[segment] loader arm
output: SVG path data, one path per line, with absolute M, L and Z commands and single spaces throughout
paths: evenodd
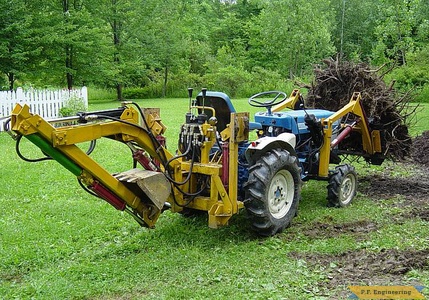
M 349 103 L 329 117 L 322 120 L 324 137 L 324 141 L 320 152 L 319 177 L 324 178 L 328 177 L 328 173 L 331 149 L 343 139 L 349 135 L 353 131 L 358 131 L 362 139 L 362 147 L 364 152 L 364 156 L 370 156 L 382 152 L 381 139 L 379 130 L 370 130 L 367 118 L 363 109 L 361 101 L 361 94 L 357 92 L 353 94 Z M 346 125 L 342 124 L 344 134 L 337 137 L 337 139 L 332 140 L 332 133 L 333 125 L 336 121 L 340 120 L 345 116 L 351 113 L 357 117 L 357 121 L 350 125 Z
M 57 161 L 71 172 L 86 186 L 96 194 L 111 204 L 119 210 L 124 210 L 132 215 L 142 226 L 153 227 L 162 210 L 163 201 L 167 201 L 166 197 L 170 197 L 170 193 L 163 193 L 165 199 L 160 199 L 150 191 L 136 188 L 130 188 L 130 183 L 125 183 L 107 171 L 76 145 L 80 143 L 95 140 L 105 136 L 123 142 L 134 142 L 160 162 L 164 162 L 173 156 L 161 145 L 154 143 L 154 133 L 151 129 L 147 130 L 139 126 L 139 114 L 135 109 L 125 107 L 118 121 L 113 120 L 76 126 L 69 126 L 56 128 L 37 114 L 31 114 L 27 105 L 22 106 L 17 104 L 12 113 L 11 125 L 13 131 L 25 137 L 37 146 L 45 153 Z M 169 182 L 161 179 L 163 175 L 159 172 L 147 171 L 143 177 L 156 178 L 156 180 L 145 179 L 152 183 L 156 181 L 160 188 L 169 191 L 171 187 Z M 155 131 L 159 131 L 159 126 L 152 126 Z M 174 168 L 176 162 L 172 161 L 170 166 Z
M 290 95 L 285 101 L 274 106 L 273 105 L 272 112 L 277 112 L 281 111 L 285 109 L 290 109 L 294 110 L 297 109 L 301 99 L 300 98 L 302 97 L 300 92 L 299 89 L 294 89 Z

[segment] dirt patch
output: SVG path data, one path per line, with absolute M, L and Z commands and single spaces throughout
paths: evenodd
M 337 299 L 347 298 L 351 293 L 347 286 L 352 285 L 421 285 L 421 283 L 410 280 L 406 274 L 412 270 L 429 270 L 429 249 L 419 250 L 412 250 L 383 249 L 378 252 L 363 249 L 354 251 L 348 251 L 340 254 L 294 253 L 289 254 L 294 258 L 304 260 L 310 268 L 314 268 L 315 272 L 322 270 L 327 279 L 320 282 L 318 287 L 321 292 L 329 291 L 330 299 L 335 299 L 332 295 L 333 290 L 337 291 Z M 384 199 L 399 198 L 392 205 L 401 209 L 390 221 L 397 224 L 410 219 L 418 218 L 425 221 L 429 221 L 429 169 L 425 166 L 414 162 L 401 163 L 400 168 L 396 164 L 392 169 L 387 165 L 383 172 L 360 177 L 359 192 L 368 195 L 374 202 Z M 333 224 L 331 219 L 325 219 L 311 224 L 311 227 L 305 227 L 301 233 L 314 239 L 332 238 L 344 234 L 349 234 L 358 240 L 367 239 L 368 233 L 379 229 L 383 225 L 369 220 L 363 220 L 341 224 Z M 409 178 L 404 176 L 410 174 Z M 405 175 L 401 176 L 402 171 Z
M 429 130 L 414 138 L 411 150 L 411 160 L 407 162 L 402 162 L 399 169 L 406 170 L 410 175 L 406 177 L 399 176 L 387 168 L 380 174 L 376 174 L 360 177 L 359 191 L 368 196 L 375 201 L 378 199 L 388 199 L 400 196 L 402 198 L 393 205 L 404 209 L 398 215 L 394 217 L 396 223 L 400 223 L 405 220 L 418 218 L 424 221 L 429 221 Z
M 413 140 L 413 144 L 411 152 L 411 156 L 414 162 L 424 167 L 429 168 L 429 131 L 425 131 L 420 135 L 414 138 Z
M 305 260 L 309 266 L 316 268 L 324 267 L 327 280 L 320 283 L 320 287 L 332 290 L 342 286 L 344 288 L 344 292 L 349 294 L 346 287 L 350 285 L 385 285 L 389 282 L 389 285 L 403 285 L 407 281 L 405 275 L 412 270 L 425 270 L 429 269 L 429 249 L 419 250 L 409 250 L 401 251 L 393 249 L 379 251 L 378 253 L 365 250 L 350 251 L 336 255 L 292 253 L 290 254 L 293 258 Z
M 422 207 L 413 207 L 410 211 L 406 211 L 402 212 L 399 216 L 399 218 L 406 219 L 413 219 L 418 218 L 424 221 L 428 221 L 429 223 L 429 206 L 426 206 Z
M 386 199 L 395 197 L 399 195 L 405 197 L 407 201 L 403 202 L 413 205 L 429 204 L 429 171 L 419 171 L 408 177 L 399 177 L 391 175 L 387 173 L 378 174 L 374 174 L 367 176 L 360 177 L 359 180 L 362 183 L 359 187 L 359 191 L 366 195 L 367 195 L 374 199 Z
M 387 199 L 397 198 L 399 200 L 390 205 L 401 209 L 399 213 L 392 217 L 392 219 L 396 224 L 400 224 L 407 220 L 419 218 L 424 221 L 429 221 L 429 172 L 418 170 L 409 177 L 398 177 L 391 175 L 386 171 L 381 174 L 366 176 L 360 178 L 359 191 L 376 201 Z
M 429 270 L 429 248 L 421 250 L 410 249 L 406 250 L 386 249 L 376 252 L 365 249 L 350 251 L 339 254 L 297 253 L 297 252 L 290 253 L 290 257 L 305 261 L 308 267 L 316 272 L 322 270 L 326 280 L 320 281 L 318 287 L 321 292 L 328 291 L 330 299 L 335 299 L 332 295 L 332 291 L 338 291 L 337 299 L 346 299 L 351 293 L 347 286 L 352 285 L 422 285 L 414 281 L 406 274 L 413 270 Z M 412 161 L 399 163 L 392 168 L 387 165 L 383 172 L 359 177 L 359 191 L 375 201 L 386 199 L 399 199 L 391 205 L 400 208 L 390 221 L 396 224 L 408 219 L 419 219 L 429 222 L 429 160 L 427 156 L 429 152 L 429 131 L 414 140 L 412 151 L 413 155 Z M 301 233 L 313 239 L 322 239 L 335 237 L 344 234 L 349 234 L 358 240 L 366 238 L 368 233 L 379 229 L 382 225 L 369 220 L 363 220 L 341 224 L 335 224 L 330 218 L 311 223 L 311 227 L 304 227 Z
M 23 275 L 18 273 L 6 273 L 4 274 L 0 274 L 0 284 L 2 281 L 9 282 L 14 284 L 21 283 L 23 280 Z

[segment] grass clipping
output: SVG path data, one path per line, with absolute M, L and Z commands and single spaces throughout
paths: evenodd
M 393 89 L 393 83 L 388 87 L 382 79 L 385 74 L 379 75 L 379 70 L 372 70 L 367 64 L 363 63 L 355 64 L 350 62 L 327 59 L 323 61 L 325 68 L 318 67 L 314 69 L 315 80 L 310 86 L 306 86 L 309 90 L 306 100 L 306 106 L 336 111 L 345 106 L 350 100 L 354 92 L 360 92 L 362 97 L 362 105 L 372 129 L 378 129 L 382 130 L 382 144 L 385 157 L 394 160 L 401 160 L 410 155 L 412 140 L 408 132 L 408 121 L 415 110 L 409 105 L 412 99 L 410 93 L 403 94 L 401 95 Z M 354 148 L 359 148 L 362 146 L 356 144 Z

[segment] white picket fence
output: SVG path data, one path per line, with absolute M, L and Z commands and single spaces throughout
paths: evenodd
M 0 121 L 11 115 L 13 109 L 17 103 L 30 105 L 30 112 L 39 115 L 48 120 L 50 119 L 59 117 L 60 110 L 69 99 L 74 97 L 82 99 L 86 107 L 88 107 L 88 94 L 86 86 L 80 89 L 66 90 L 37 90 L 33 89 L 25 91 L 21 88 L 19 88 L 15 91 L 0 91 Z M 2 125 L 0 127 L 0 131 L 4 130 Z M 0 122 L 0 126 L 4 123 Z

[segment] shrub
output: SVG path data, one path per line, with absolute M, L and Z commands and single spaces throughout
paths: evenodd
M 417 91 L 416 96 L 415 98 L 416 102 L 423 103 L 429 103 L 429 84 L 427 84 L 425 85 Z
M 107 89 L 92 87 L 88 87 L 88 97 L 90 102 L 91 100 L 91 103 L 100 101 L 105 100 L 111 100 L 116 99 L 116 90 L 112 89 Z
M 198 74 L 186 72 L 184 71 L 177 74 L 178 75 L 173 75 L 171 79 L 169 79 L 167 89 L 167 97 L 183 98 L 188 96 L 187 90 L 189 88 L 194 88 L 194 94 L 200 92 L 202 88 L 207 88 L 206 82 L 202 76 Z
M 414 65 L 410 65 L 404 66 L 393 70 L 390 74 L 386 75 L 386 80 L 388 84 L 391 80 L 396 80 L 395 87 L 396 88 L 404 92 L 410 89 L 417 87 L 421 87 L 429 82 L 429 74 L 428 76 L 427 71 L 419 66 Z
M 84 111 L 88 110 L 83 99 L 79 97 L 75 96 L 71 96 L 66 102 L 65 100 L 63 107 L 60 109 L 59 113 L 61 117 L 75 116 L 78 112 Z
M 254 94 L 265 91 L 274 90 L 282 91 L 288 94 L 292 91 L 293 87 L 291 81 L 284 78 L 282 78 L 281 74 L 275 71 L 270 70 L 259 67 L 255 67 L 251 73 L 251 79 L 242 86 L 240 88 L 238 93 L 243 97 L 248 97 Z
M 123 97 L 126 99 L 140 99 L 147 98 L 147 94 L 148 94 L 147 88 L 135 87 L 131 88 L 127 88 L 123 89 Z
M 233 66 L 227 66 L 219 69 L 216 73 L 207 74 L 205 77 L 207 84 L 207 88 L 211 89 L 215 89 L 227 93 L 230 97 L 235 97 L 239 95 L 240 87 L 244 86 L 248 82 L 251 80 L 251 74 L 244 70 Z
M 385 77 L 386 81 L 389 82 L 396 79 L 395 88 L 396 88 L 404 92 L 410 89 L 414 89 L 415 88 L 425 90 L 424 86 L 429 84 L 429 46 L 415 52 L 408 53 L 407 58 L 407 65 L 398 68 L 394 70 Z

